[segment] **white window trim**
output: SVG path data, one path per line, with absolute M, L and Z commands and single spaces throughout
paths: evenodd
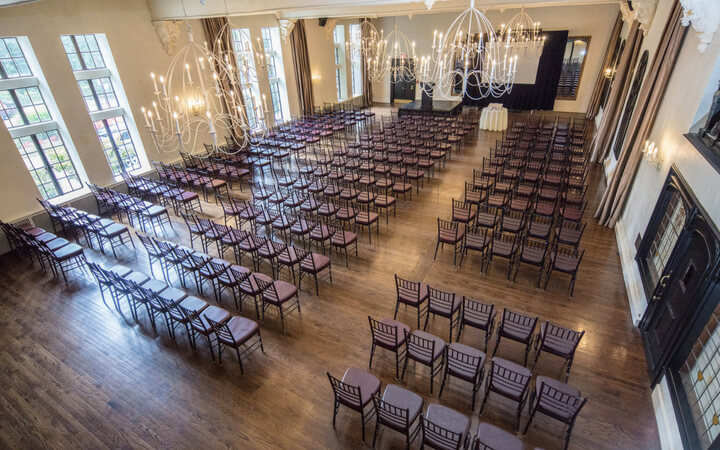
M 123 116 L 128 131 L 131 137 L 135 152 L 140 163 L 140 167 L 128 173 L 139 174 L 152 169 L 141 138 L 139 134 L 137 124 L 135 120 L 118 71 L 112 52 L 105 34 L 99 33 L 94 35 L 106 66 L 106 68 L 73 71 L 76 82 L 99 78 L 110 78 L 119 107 L 96 111 L 88 113 L 93 123 L 93 132 L 97 135 L 94 125 L 95 121 L 119 116 Z M 115 175 L 110 171 L 114 179 L 118 181 L 122 179 L 122 174 Z M 98 141 L 101 151 L 105 152 L 98 136 Z M 78 85 L 78 92 L 82 95 Z M 108 169 L 111 166 L 108 160 Z
M 57 130 L 60 136 L 80 182 L 83 186 L 79 189 L 47 200 L 55 204 L 66 202 L 85 195 L 88 191 L 85 184 L 89 179 L 61 114 L 50 89 L 39 62 L 36 57 L 28 36 L 15 36 L 31 71 L 34 76 L 28 77 L 0 80 L 0 90 L 17 89 L 31 87 L 37 87 L 41 94 L 52 120 L 44 122 L 11 128 L 7 128 L 10 135 L 13 139 L 31 135 L 46 131 Z M 40 188 L 36 186 L 41 196 Z
M 270 92 L 270 103 L 272 107 L 271 83 L 276 80 L 279 84 L 279 90 L 281 107 L 283 119 L 283 123 L 291 120 L 291 116 L 289 106 L 289 101 L 285 79 L 286 74 L 284 64 L 281 45 L 280 32 L 278 27 L 265 27 L 262 29 L 269 29 L 272 43 L 272 50 L 265 50 L 266 56 L 275 56 L 275 72 L 276 76 L 272 77 L 268 76 L 268 92 Z M 278 126 L 279 122 L 275 122 L 275 112 L 273 107 L 271 111 L 273 123 Z M 266 57 L 266 61 L 270 58 Z

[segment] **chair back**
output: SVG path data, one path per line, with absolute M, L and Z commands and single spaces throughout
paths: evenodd
M 435 289 L 428 285 L 428 297 L 430 308 L 433 309 L 447 310 L 448 311 L 453 312 L 455 308 L 455 302 L 456 294 L 453 292 L 448 292 Z
M 546 343 L 551 343 L 558 344 L 562 348 L 570 347 L 571 349 L 568 353 L 567 357 L 572 357 L 586 331 L 584 330 L 580 332 L 557 325 L 554 324 L 549 321 L 546 321 L 542 338 L 541 347 L 544 347 Z
M 577 416 L 587 401 L 587 397 L 576 395 L 556 389 L 542 380 L 541 381 L 537 403 L 539 409 L 554 418 L 569 425 L 573 424 Z
M 436 340 L 431 339 L 426 339 L 420 336 L 415 333 L 411 333 L 406 330 L 404 330 L 406 337 L 408 358 L 409 357 L 416 360 L 429 361 L 431 365 L 434 361 Z
M 530 330 L 530 334 L 535 329 L 538 319 L 537 315 L 534 317 L 515 312 L 505 308 L 503 312 L 502 320 L 500 325 L 501 329 L 512 329 L 525 331 Z
M 398 299 L 402 296 L 407 297 L 415 297 L 419 302 L 421 291 L 421 283 L 403 279 L 399 277 L 395 274 L 395 279 L 397 295 Z
M 235 342 L 234 337 L 227 323 L 228 322 L 217 322 L 206 316 L 205 319 L 221 341 L 230 342 Z
M 422 421 L 423 443 L 435 448 L 454 449 L 458 450 L 462 448 L 463 444 L 463 435 L 445 428 L 428 420 L 425 416 L 421 416 Z
M 368 317 L 371 330 L 371 334 L 374 342 L 381 345 L 387 342 L 394 342 L 393 349 L 399 345 L 398 332 L 398 327 L 383 323 L 369 316 Z
M 361 407 L 362 403 L 360 386 L 352 386 L 333 376 L 327 371 L 327 375 L 331 384 L 336 401 L 344 405 L 356 410 Z
M 449 373 L 466 375 L 468 374 L 472 374 L 472 379 L 476 381 L 481 374 L 483 369 L 482 364 L 484 361 L 484 357 L 469 354 L 451 346 L 447 346 L 447 362 Z
M 472 319 L 473 322 L 486 323 L 490 324 L 494 322 L 496 314 L 495 305 L 491 303 L 486 303 L 471 299 L 463 296 L 463 316 Z
M 373 398 L 374 405 L 377 413 L 377 418 L 379 423 L 399 431 L 407 431 L 410 425 L 409 422 L 409 411 L 407 408 L 403 408 L 396 406 L 381 399 L 379 395 L 375 394 Z

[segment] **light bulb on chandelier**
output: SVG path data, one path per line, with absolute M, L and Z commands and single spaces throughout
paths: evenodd
M 214 47 L 218 48 L 217 52 L 209 48 L 206 41 L 203 46 L 194 41 L 191 27 L 187 23 L 188 43 L 173 56 L 164 75 L 157 76 L 151 72 L 154 98 L 151 108 L 141 108 L 148 129 L 158 150 L 167 153 L 182 152 L 195 153 L 200 140 L 209 135 L 212 141 L 212 152 L 235 153 L 251 143 L 250 139 L 261 139 L 265 129 L 264 120 L 256 120 L 251 127 L 240 93 L 243 85 L 249 83 L 254 75 L 248 66 L 246 57 L 236 68 L 228 54 L 232 50 L 221 51 L 221 47 L 216 40 Z M 231 39 L 229 26 L 218 39 Z M 228 145 L 218 145 L 218 137 L 226 137 Z M 234 49 L 232 43 L 224 49 Z
M 524 53 L 530 55 L 539 55 L 542 51 L 545 41 L 545 37 L 540 34 L 540 23 L 533 20 L 523 7 L 520 12 L 513 16 L 506 24 L 502 24 L 501 29 L 500 40 L 506 42 L 518 53 Z
M 470 7 L 461 13 L 444 33 L 434 32 L 431 55 L 422 56 L 417 73 L 421 88 L 429 95 L 439 93 L 445 96 L 459 95 L 474 100 L 478 100 L 489 96 L 498 97 L 511 91 L 517 69 L 518 54 L 516 46 L 511 45 L 511 39 L 509 35 L 503 41 L 498 37 L 493 26 L 487 17 L 475 7 L 475 1 L 471 0 Z

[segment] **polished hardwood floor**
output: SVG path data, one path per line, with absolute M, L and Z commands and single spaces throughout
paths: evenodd
M 536 271 L 521 267 L 516 283 L 506 282 L 506 263 L 498 259 L 485 277 L 479 273 L 479 258 L 470 255 L 460 270 L 452 265 L 452 251 L 447 249 L 433 262 L 437 217 L 450 217 L 451 198 L 461 198 L 464 184 L 500 133 L 482 132 L 409 202 L 400 205 L 388 228 L 382 222 L 380 237 L 369 246 L 366 234 L 361 235 L 360 257 L 351 256 L 349 271 L 339 256 L 333 265 L 333 284 L 322 280 L 318 297 L 310 280 L 301 293 L 302 314 L 287 318 L 287 335 L 281 334 L 279 318 L 270 311 L 261 326 L 266 353 L 256 352 L 246 363 L 243 377 L 231 352 L 222 366 L 212 362 L 205 342 L 200 342 L 195 354 L 181 331 L 175 346 L 162 327 L 156 336 L 144 314 L 138 324 L 103 305 L 93 277 L 75 271 L 68 286 L 42 274 L 26 260 L 12 255 L 0 256 L 0 446 L 4 448 L 362 448 L 359 415 L 341 407 L 336 430 L 331 426 L 332 394 L 325 371 L 340 377 L 349 366 L 367 368 L 371 339 L 367 316 L 392 317 L 395 301 L 394 273 L 464 295 L 488 301 L 587 332 L 577 352 L 569 382 L 590 397 L 575 426 L 570 447 L 628 449 L 660 448 L 639 332 L 631 321 L 613 230 L 599 227 L 591 217 L 602 190 L 599 166 L 592 169 L 588 226 L 581 246 L 588 250 L 582 263 L 573 299 L 568 299 L 568 278 L 554 275 L 545 292 L 535 290 Z M 481 418 L 469 410 L 469 386 L 455 379 L 439 399 L 429 395 L 429 369 L 411 364 L 402 385 L 422 395 L 427 403 L 439 402 L 471 416 L 474 429 L 480 419 L 512 431 L 515 405 L 495 395 L 489 400 Z M 527 448 L 563 448 L 564 426 L 540 415 L 523 438 Z M 138 249 L 121 249 L 118 260 L 88 250 L 88 257 L 108 265 L 118 262 L 149 273 L 146 255 L 137 241 Z M 393 355 L 380 349 L 370 370 L 386 384 L 395 382 Z M 533 373 L 561 378 L 561 360 L 543 355 Z M 403 438 L 384 428 L 378 439 L 378 448 L 404 448 Z M 522 363 L 521 345 L 503 341 L 497 355 Z M 174 216 L 175 233 L 169 229 L 167 239 L 189 244 L 184 225 Z M 427 330 L 444 337 L 447 333 L 447 319 L 431 319 Z M 482 334 L 467 328 L 461 342 L 482 347 Z M 414 327 L 414 310 L 401 308 L 398 319 Z M 220 217 L 220 211 L 212 204 L 203 205 L 209 216 Z M 248 307 L 241 315 L 254 318 Z M 367 430 L 371 441 L 374 420 Z M 233 312 L 229 298 L 223 304 Z M 248 191 L 233 194 L 247 198 Z

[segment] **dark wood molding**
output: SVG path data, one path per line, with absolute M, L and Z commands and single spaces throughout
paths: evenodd
M 699 135 L 695 133 L 688 133 L 683 135 L 700 153 L 719 174 L 720 172 L 720 149 L 707 145 Z

